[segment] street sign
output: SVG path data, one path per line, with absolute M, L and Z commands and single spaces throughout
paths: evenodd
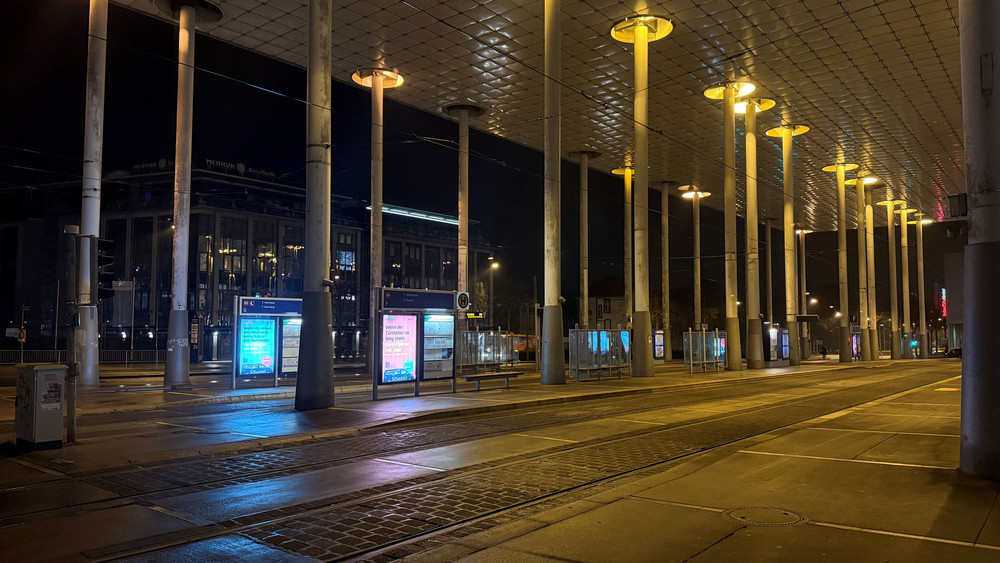
M 460 310 L 465 310 L 469 308 L 470 304 L 470 296 L 468 292 L 457 292 L 456 295 L 456 308 Z
M 247 315 L 290 316 L 298 316 L 302 314 L 302 303 L 301 299 L 284 298 L 278 298 L 240 297 L 240 315 Z
M 6 337 L 17 338 L 19 334 L 20 329 L 16 327 L 10 328 L 12 327 L 9 327 L 5 329 L 5 335 Z
M 483 319 L 486 317 L 485 316 L 484 312 L 467 312 L 466 314 L 466 318 L 469 319 Z

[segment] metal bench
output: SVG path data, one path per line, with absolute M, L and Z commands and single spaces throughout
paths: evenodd
M 509 388 L 509 379 L 518 377 L 524 373 L 522 372 L 510 371 L 512 372 L 492 372 L 488 373 L 466 374 L 460 376 L 465 379 L 465 382 L 474 381 L 476 385 L 476 391 L 480 391 L 480 384 L 482 380 L 505 379 L 505 389 Z

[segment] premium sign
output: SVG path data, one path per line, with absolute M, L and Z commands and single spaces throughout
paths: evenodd
M 239 368 L 238 375 L 242 376 L 265 375 L 273 374 L 275 370 L 276 344 L 276 324 L 274 319 L 249 317 L 251 318 L 240 318 L 239 335 Z
M 381 383 L 394 383 L 412 381 L 416 379 L 417 365 L 417 322 L 418 316 L 414 314 L 384 314 L 382 328 L 382 364 L 380 376 Z

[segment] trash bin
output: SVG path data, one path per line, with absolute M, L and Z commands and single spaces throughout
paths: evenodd
M 15 405 L 15 427 L 18 447 L 27 450 L 61 448 L 63 435 L 63 409 L 67 366 L 62 364 L 19 364 L 18 371 Z

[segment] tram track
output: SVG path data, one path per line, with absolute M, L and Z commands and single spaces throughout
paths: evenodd
M 419 419 L 378 426 L 355 435 L 311 440 L 306 443 L 276 446 L 257 452 L 166 461 L 142 468 L 114 469 L 67 477 L 120 494 L 114 501 L 153 501 L 186 493 L 193 489 L 218 488 L 307 472 L 378 456 L 384 457 L 518 432 L 526 432 L 569 423 L 577 423 L 638 414 L 668 407 L 683 408 L 710 401 L 729 400 L 766 393 L 778 393 L 815 384 L 824 372 L 808 372 L 748 381 L 740 380 L 701 383 L 687 387 L 666 388 L 634 395 L 595 398 L 584 403 L 578 401 L 526 412 L 516 411 L 487 412 L 446 419 Z M 233 460 L 251 465 L 272 454 L 286 458 L 271 462 L 279 467 L 244 472 L 236 479 L 230 474 L 214 478 L 192 478 L 193 475 L 209 475 L 216 466 Z M 330 457 L 328 450 L 338 445 L 368 440 L 373 437 L 404 444 L 383 446 L 349 455 Z M 838 381 L 845 383 L 870 376 L 870 370 L 862 368 L 838 371 Z M 468 422 L 478 419 L 491 421 L 489 425 L 477 425 L 470 431 L 456 433 L 446 438 L 434 437 L 448 426 L 469 430 Z M 326 450 L 318 461 L 294 462 L 297 450 Z M 98 500 L 59 507 L 62 511 L 105 505 L 109 500 Z M 0 524 L 12 518 L 29 516 L 45 510 L 9 514 L 0 519 Z M 145 483 L 162 483 L 159 487 L 133 488 L 139 486 L 132 478 L 141 475 Z M 46 482 L 35 485 L 4 489 L 0 493 L 44 487 Z M 172 477 L 178 473 L 185 474 L 187 478 Z M 567 416 L 559 416 L 560 411 L 573 413 Z M 169 473 L 167 477 L 160 476 L 158 472 Z
M 953 377 L 924 373 L 905 375 L 859 386 L 828 390 L 798 398 L 664 427 L 633 432 L 598 441 L 569 444 L 495 462 L 489 462 L 439 474 L 434 479 L 370 491 L 305 504 L 292 510 L 267 511 L 248 523 L 239 519 L 202 526 L 168 538 L 148 538 L 142 545 L 118 546 L 88 554 L 99 561 L 136 556 L 185 544 L 235 534 L 304 554 L 329 559 L 363 559 L 457 530 L 496 515 L 530 506 L 675 462 L 691 454 L 715 448 L 904 391 Z M 325 528 L 344 540 L 323 555 L 308 551 L 308 541 L 290 540 L 296 549 L 272 541 L 283 530 Z M 377 545 L 351 545 L 356 532 L 377 525 L 359 515 L 376 514 L 374 520 L 404 522 L 407 534 L 389 534 Z M 476 498 L 476 489 L 482 499 L 470 513 L 459 505 L 452 507 L 429 501 L 434 498 Z

